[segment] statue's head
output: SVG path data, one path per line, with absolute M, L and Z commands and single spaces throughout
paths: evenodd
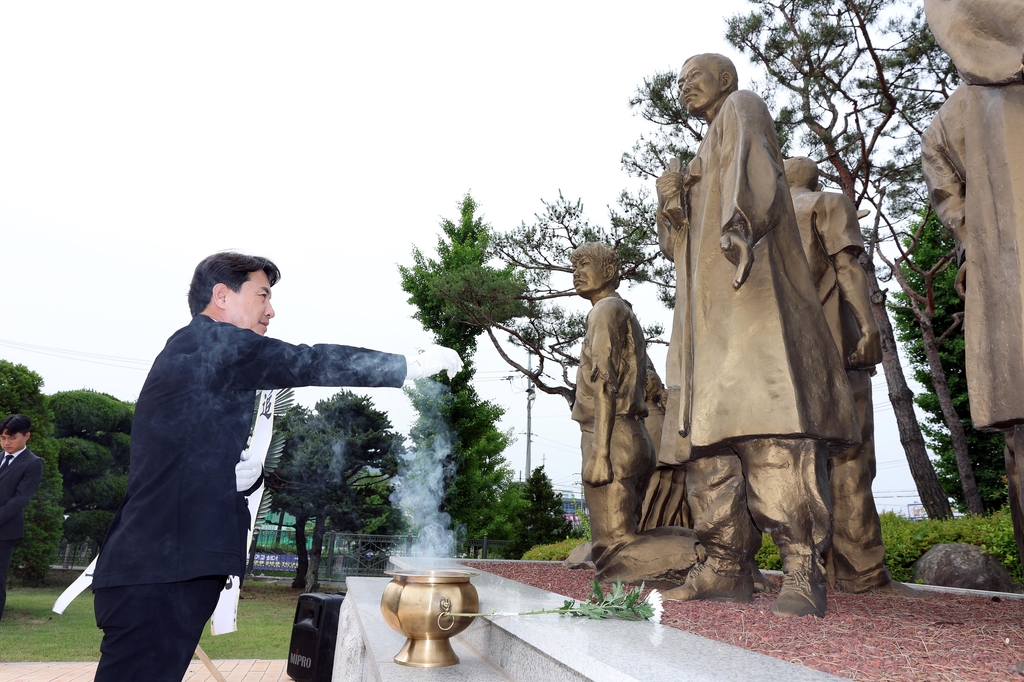
M 924 0 L 924 6 L 928 25 L 938 44 L 951 58 L 964 81 L 973 85 L 998 85 L 1024 82 L 1024 17 L 1020 0 Z
M 785 172 L 787 177 L 788 183 L 791 188 L 804 188 L 809 190 L 816 191 L 820 189 L 818 167 L 812 160 L 806 157 L 793 157 L 785 160 Z
M 690 114 L 710 120 L 709 114 L 713 114 L 727 97 L 738 89 L 738 78 L 735 66 L 731 60 L 723 55 L 712 53 L 694 55 L 685 61 L 678 78 L 681 102 Z
M 570 256 L 570 261 L 573 267 L 573 281 L 577 294 L 585 298 L 589 298 L 595 293 L 609 287 L 612 292 L 619 287 L 620 279 L 620 260 L 614 250 L 606 244 L 595 242 L 588 242 L 575 249 Z

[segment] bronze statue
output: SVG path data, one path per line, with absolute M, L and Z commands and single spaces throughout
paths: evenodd
M 1007 432 L 1005 458 L 1012 518 L 1019 553 L 1024 556 L 1024 394 L 1020 389 L 1024 376 L 1024 268 L 1019 252 L 1024 248 L 1024 84 L 1024 14 L 1020 2 L 1008 0 L 924 0 L 928 23 L 939 45 L 950 55 L 963 81 L 939 111 L 922 137 L 922 160 L 931 203 L 939 218 L 955 235 L 966 259 L 957 278 L 965 299 L 966 370 L 972 422 L 978 430 Z
M 899 583 L 894 583 L 884 563 L 885 551 L 881 534 L 881 526 L 871 489 L 876 470 L 871 379 L 882 356 L 879 332 L 872 313 L 866 278 L 857 258 L 865 251 L 855 206 L 845 194 L 820 191 L 818 167 L 810 158 L 800 157 L 786 160 L 785 167 L 797 220 L 812 279 L 835 342 L 840 352 L 854 396 L 861 429 L 861 443 L 829 459 L 829 480 L 834 518 L 832 544 L 826 555 L 828 584 L 844 592 L 858 593 L 888 585 L 908 595 L 917 593 Z
M 685 495 L 685 466 L 676 464 L 674 456 L 668 461 L 661 460 L 661 443 L 663 435 L 667 397 L 667 390 L 648 357 L 645 397 L 648 413 L 645 423 L 653 444 L 657 465 L 650 479 L 644 499 L 639 530 L 646 530 L 661 527 L 693 527 Z
M 619 261 L 614 251 L 605 244 L 589 243 L 578 248 L 571 254 L 575 291 L 593 304 L 587 319 L 577 378 L 576 396 L 571 417 L 580 424 L 583 465 L 583 488 L 589 510 L 593 544 L 591 554 L 599 581 L 621 579 L 628 583 L 646 582 L 650 586 L 672 586 L 683 582 L 690 567 L 698 560 L 698 544 L 689 529 L 663 528 L 643 533 L 637 532 L 642 498 L 655 464 L 655 455 L 643 420 L 647 413 L 645 395 L 647 359 L 645 337 L 631 306 L 615 292 L 619 284 Z
M 830 543 L 832 522 L 825 459 L 860 441 L 853 396 L 811 279 L 795 218 L 771 115 L 763 101 L 752 92 L 738 90 L 734 64 L 719 54 L 693 56 L 683 65 L 679 78 L 682 101 L 690 113 L 708 121 L 706 136 L 686 170 L 676 163 L 658 179 L 658 225 L 661 250 L 676 264 L 677 286 L 669 364 L 669 383 L 680 387 L 677 407 L 665 417 L 689 442 L 688 452 L 677 451 L 677 458 L 689 459 L 686 488 L 696 533 L 708 557 L 692 569 L 685 585 L 665 593 L 666 598 L 750 601 L 754 587 L 749 566 L 761 538 L 750 521 L 771 534 L 782 554 L 785 578 L 772 612 L 778 615 L 825 615 L 824 553 Z M 732 454 L 740 459 L 743 475 L 738 475 Z

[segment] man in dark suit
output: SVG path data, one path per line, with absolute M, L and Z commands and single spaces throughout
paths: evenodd
M 43 471 L 43 461 L 27 449 L 26 445 L 31 435 L 31 422 L 28 416 L 17 414 L 6 417 L 0 424 L 0 445 L 4 455 L 0 463 L 0 619 L 3 615 L 6 599 L 6 586 L 9 566 L 16 542 L 24 536 L 24 510 L 39 486 Z
M 454 375 L 463 364 L 453 350 L 436 347 L 411 358 L 341 345 L 293 345 L 264 336 L 274 312 L 270 292 L 281 273 L 269 259 L 219 252 L 197 265 L 188 296 L 193 322 L 173 334 L 155 361 L 140 394 L 133 419 L 129 479 L 126 493 L 101 549 L 92 584 L 97 625 L 104 630 L 96 682 L 181 681 L 228 575 L 244 576 L 245 540 L 250 521 L 245 496 L 257 488 L 263 471 L 260 462 L 239 460 L 249 437 L 257 390 L 304 386 L 401 386 L 404 380 L 429 376 L 444 370 Z

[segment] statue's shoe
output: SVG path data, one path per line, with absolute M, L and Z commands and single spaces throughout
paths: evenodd
M 735 576 L 721 575 L 705 562 L 695 565 L 690 571 L 686 581 L 683 585 L 664 592 L 662 596 L 667 600 L 708 600 L 724 602 L 747 603 L 752 602 L 754 587 L 750 572 Z
M 785 617 L 813 615 L 824 618 L 826 610 L 826 589 L 823 576 L 812 578 L 812 574 L 819 574 L 808 566 L 799 566 L 785 572 L 782 586 L 777 599 L 770 609 L 775 616 Z M 809 559 L 803 563 L 811 563 Z

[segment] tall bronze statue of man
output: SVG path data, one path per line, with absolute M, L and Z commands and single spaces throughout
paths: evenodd
M 688 455 L 687 494 L 696 534 L 707 553 L 707 561 L 694 567 L 684 585 L 666 593 L 665 598 L 750 601 L 754 589 L 749 564 L 759 544 L 756 527 L 771 534 L 781 552 L 785 577 L 772 611 L 779 616 L 825 614 L 824 554 L 831 540 L 832 517 L 825 460 L 860 440 L 854 401 L 840 358 L 813 285 L 797 227 L 772 118 L 764 102 L 752 92 L 737 89 L 736 67 L 724 55 L 704 54 L 687 59 L 679 75 L 681 98 L 689 113 L 708 121 L 707 134 L 685 171 L 675 162 L 658 181 L 658 230 L 662 252 L 676 264 L 677 285 L 667 382 L 680 388 L 674 414 L 666 413 L 666 422 L 688 439 Z
M 580 424 L 583 488 L 589 510 L 593 543 L 591 555 L 599 581 L 621 579 L 625 582 L 667 587 L 681 584 L 698 557 L 698 544 L 691 530 L 680 528 L 660 528 L 645 532 L 638 532 L 642 502 L 648 480 L 655 467 L 655 454 L 644 421 L 648 411 L 645 402 L 647 360 L 645 336 L 630 305 L 615 292 L 619 284 L 619 260 L 613 249 L 603 243 L 586 243 L 571 254 L 575 291 L 594 304 L 586 320 L 586 331 L 581 352 L 572 418 Z
M 841 193 L 820 191 L 818 167 L 810 158 L 798 157 L 785 160 L 785 167 L 802 241 L 812 277 L 835 343 L 840 352 L 854 396 L 861 429 L 861 442 L 829 460 L 829 481 L 834 515 L 832 546 L 825 556 L 829 584 L 843 592 L 859 593 L 886 586 L 908 595 L 917 594 L 912 589 L 894 582 L 884 564 L 885 548 L 882 541 L 880 523 L 871 488 L 876 471 L 871 383 L 874 367 L 882 358 L 879 332 L 872 313 L 866 277 L 857 259 L 865 250 L 853 201 Z
M 965 305 L 966 372 L 972 422 L 977 430 L 1006 431 L 1005 461 L 1014 531 L 1019 553 L 1024 558 L 1024 391 L 1024 261 L 1021 257 L 1024 240 L 1024 16 L 1020 2 L 1009 0 L 924 0 L 928 23 L 939 45 L 950 55 L 963 81 L 939 111 L 922 138 L 922 159 L 932 207 L 963 248 L 965 261 L 958 276 Z

